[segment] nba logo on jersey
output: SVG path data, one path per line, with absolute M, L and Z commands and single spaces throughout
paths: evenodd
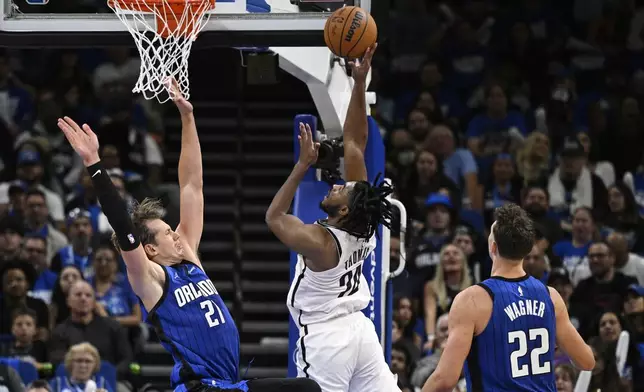
M 521 287 L 519 285 L 518 289 L 519 295 L 522 296 L 523 296 L 523 291 Z

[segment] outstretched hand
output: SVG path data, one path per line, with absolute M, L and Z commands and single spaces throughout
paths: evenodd
M 169 79 L 167 83 L 169 92 L 173 98 L 175 104 L 179 110 L 181 115 L 185 115 L 193 113 L 193 106 L 188 100 L 184 98 L 177 80 L 173 78 Z
M 90 166 L 96 163 L 100 160 L 99 153 L 99 144 L 97 136 L 87 124 L 83 124 L 81 128 L 75 121 L 68 117 L 65 117 L 61 119 L 59 117 L 57 125 L 65 135 L 70 144 L 76 152 L 83 160 L 85 166 Z
M 363 82 L 366 81 L 367 76 L 371 67 L 371 63 L 373 55 L 378 45 L 377 43 L 368 48 L 363 57 L 362 60 L 358 59 L 348 62 L 352 70 L 352 76 L 354 80 Z
M 314 141 L 313 134 L 309 125 L 307 124 L 301 123 L 299 124 L 300 134 L 298 137 L 300 147 L 299 162 L 307 166 L 308 167 L 314 164 L 317 160 L 318 156 L 318 152 L 320 144 Z

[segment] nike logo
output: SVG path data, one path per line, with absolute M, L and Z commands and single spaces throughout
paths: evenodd
M 102 172 L 100 169 L 94 173 L 91 177 L 93 178 L 97 175 L 101 173 Z

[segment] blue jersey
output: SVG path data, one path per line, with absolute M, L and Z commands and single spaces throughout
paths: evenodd
M 526 276 L 522 278 L 512 279 L 493 277 L 478 284 L 487 290 L 493 301 L 492 314 L 486 327 L 480 335 L 474 337 L 465 367 L 468 392 L 556 392 L 554 373 L 554 355 L 556 346 L 555 313 L 554 306 L 548 288 L 536 278 Z
M 215 380 L 234 383 L 238 380 L 239 362 L 239 334 L 233 319 L 215 287 L 203 270 L 195 265 L 185 261 L 180 264 L 169 267 L 162 266 L 165 272 L 165 283 L 162 297 L 157 304 L 148 314 L 147 320 L 155 329 L 161 343 L 168 352 L 172 354 L 175 363 L 171 376 L 171 383 L 173 388 L 185 383 L 206 380 Z

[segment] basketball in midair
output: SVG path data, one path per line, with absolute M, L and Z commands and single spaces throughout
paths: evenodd
M 348 6 L 337 10 L 327 19 L 324 30 L 324 36 L 325 42 L 329 49 L 337 56 L 353 59 L 362 57 L 368 48 L 376 42 L 377 38 L 377 27 L 375 22 L 371 15 L 361 8 L 353 6 Z

